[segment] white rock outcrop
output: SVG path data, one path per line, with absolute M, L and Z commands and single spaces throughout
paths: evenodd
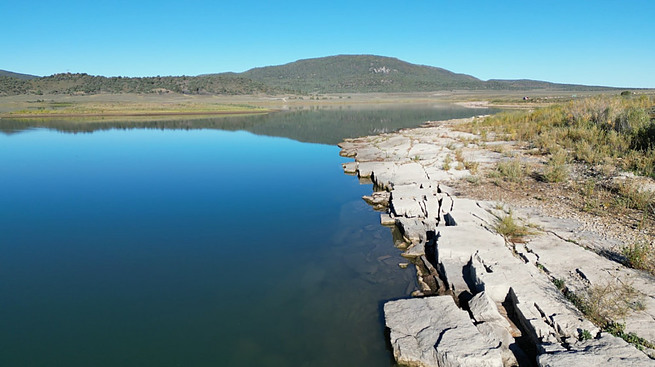
M 368 198 L 373 204 L 388 199 L 388 211 L 380 216 L 383 224 L 395 224 L 407 242 L 406 257 L 415 259 L 420 289 L 414 293 L 420 295 L 439 293 L 448 295 L 393 301 L 384 304 L 384 312 L 396 360 L 401 364 L 411 366 L 506 366 L 521 365 L 529 358 L 540 366 L 609 365 L 652 366 L 655 362 L 622 339 L 603 333 L 569 302 L 552 282 L 554 278 L 563 279 L 573 287 L 583 287 L 610 279 L 633 279 L 638 290 L 644 294 L 655 294 L 651 281 L 574 243 L 575 225 L 546 218 L 538 218 L 544 233 L 531 237 L 527 243 L 509 243 L 494 230 L 500 212 L 495 204 L 458 198 L 442 182 L 470 174 L 465 170 L 443 169 L 444 162 L 451 153 L 450 146 L 458 146 L 458 138 L 472 139 L 474 135 L 453 131 L 439 124 L 377 136 L 348 140 L 340 145 L 344 156 L 355 157 L 356 162 L 343 165 L 347 173 L 357 172 L 360 177 L 370 177 L 374 184 L 390 193 Z M 645 309 L 628 319 L 628 325 L 651 340 L 655 339 L 655 298 L 644 299 Z M 531 352 L 524 353 L 515 341 L 519 336 L 533 344 Z M 494 153 L 486 153 L 466 159 L 488 161 Z M 578 340 L 583 333 L 597 337 L 586 341 Z
M 386 324 L 390 331 L 390 337 L 394 355 L 399 364 L 410 366 L 423 367 L 439 366 L 444 367 L 466 366 L 503 367 L 502 357 L 499 348 L 490 344 L 474 325 L 466 312 L 458 308 L 451 296 L 438 296 L 387 302 L 384 306 Z

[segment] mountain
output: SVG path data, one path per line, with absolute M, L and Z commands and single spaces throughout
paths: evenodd
M 441 68 L 413 64 L 394 58 L 369 55 L 340 55 L 327 57 L 301 60 L 280 66 L 271 66 L 252 69 L 240 74 L 249 78 L 269 85 L 287 89 L 298 90 L 305 93 L 326 92 L 336 93 L 341 92 L 403 92 L 428 91 L 454 89 L 483 89 L 484 82 L 472 76 L 464 74 L 457 74 Z
M 565 91 L 578 90 L 609 90 L 614 88 L 554 83 L 530 80 L 505 80 L 493 79 L 485 82 L 470 75 L 456 73 L 437 67 L 412 64 L 395 58 L 370 55 L 340 55 L 300 60 L 282 65 L 255 68 L 242 73 L 225 73 L 194 76 L 179 76 L 132 78 L 94 76 L 86 74 L 57 74 L 45 77 L 38 77 L 2 71 L 0 75 L 0 95 L 33 94 L 87 94 L 110 93 L 168 93 L 224 95 L 299 93 L 304 94 L 322 93 L 423 92 L 450 90 L 529 90 L 536 89 Z
M 38 76 L 16 73 L 8 71 L 2 70 L 0 70 L 0 77 L 8 77 L 20 79 L 26 79 L 24 80 L 38 78 Z
M 340 55 L 301 60 L 283 65 L 255 68 L 239 74 L 271 86 L 308 93 L 359 93 L 382 92 L 427 92 L 445 90 L 530 90 L 534 89 L 553 90 L 607 90 L 615 88 L 566 84 L 561 84 L 532 80 L 507 80 L 493 79 L 486 82 L 467 74 L 459 74 L 437 67 L 412 64 L 395 58 L 369 55 Z

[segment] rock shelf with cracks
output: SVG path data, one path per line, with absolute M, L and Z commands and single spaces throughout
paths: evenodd
M 397 226 L 408 245 L 404 254 L 416 266 L 419 288 L 411 298 L 388 302 L 384 306 L 384 316 L 395 358 L 399 364 L 410 366 L 542 366 L 603 365 L 654 366 L 655 361 L 622 339 L 601 331 L 564 297 L 552 280 L 563 279 L 574 288 L 611 280 L 630 281 L 646 298 L 644 310 L 635 313 L 626 319 L 626 325 L 644 338 L 655 341 L 655 307 L 653 282 L 645 275 L 604 258 L 573 243 L 576 232 L 571 230 L 571 223 L 562 223 L 534 211 L 518 213 L 536 219 L 544 232 L 530 237 L 528 243 L 516 244 L 509 242 L 494 230 L 499 210 L 495 204 L 456 197 L 444 183 L 470 175 L 465 169 L 443 169 L 451 151 L 446 147 L 460 139 L 473 139 L 473 135 L 452 130 L 442 124 L 429 123 L 422 127 L 386 134 L 347 140 L 340 145 L 343 156 L 354 157 L 355 161 L 344 164 L 344 171 L 372 181 L 378 191 L 363 199 L 381 211 L 381 224 Z M 497 159 L 492 152 L 481 149 L 470 158 L 481 162 Z M 593 335 L 591 339 L 582 338 L 583 333 Z

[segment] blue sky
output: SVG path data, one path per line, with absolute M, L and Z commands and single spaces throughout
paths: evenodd
M 496 78 L 511 79 L 525 78 L 557 82 L 630 87 L 655 87 L 655 2 L 651 0 L 599 1 L 459 1 L 455 0 L 361 1 L 256 1 L 252 0 L 210 1 L 120 1 L 59 1 L 1 0 L 0 5 L 0 69 L 38 75 L 47 75 L 68 71 L 110 76 L 194 75 L 230 71 L 238 72 L 259 66 L 283 64 L 300 59 L 342 54 L 372 54 L 395 57 L 409 62 L 440 67 L 484 79 Z

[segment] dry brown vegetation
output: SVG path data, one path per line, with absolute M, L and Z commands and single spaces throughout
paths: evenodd
M 629 266 L 655 273 L 655 184 L 655 96 L 595 96 L 532 110 L 511 111 L 475 120 L 469 124 L 457 125 L 457 129 L 477 134 L 482 140 L 478 145 L 498 154 L 499 162 L 480 166 L 478 175 L 458 183 L 469 196 L 484 199 L 544 207 L 562 217 L 575 218 L 611 237 L 618 239 L 627 245 L 607 255 Z
M 475 120 L 470 126 L 471 132 L 488 136 L 492 135 L 500 139 L 524 142 L 546 155 L 561 155 L 565 152 L 579 162 L 586 163 L 592 166 L 605 165 L 613 165 L 618 169 L 631 171 L 648 176 L 655 177 L 655 124 L 652 120 L 655 112 L 655 97 L 642 95 L 638 97 L 617 97 L 599 96 L 582 99 L 529 111 L 516 111 L 500 113 L 485 119 Z

